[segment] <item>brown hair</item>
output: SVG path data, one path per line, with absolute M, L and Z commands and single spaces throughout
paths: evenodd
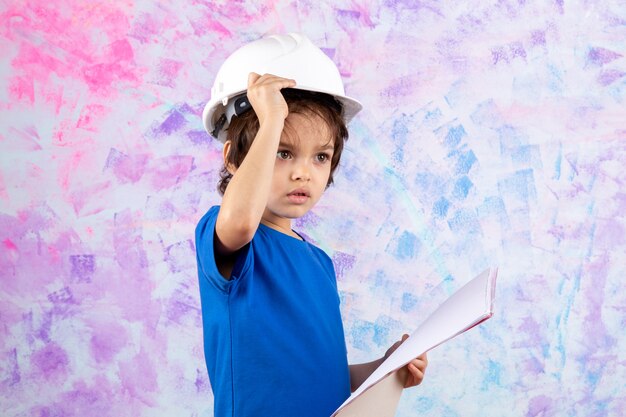
M 342 116 L 342 104 L 329 94 L 293 89 L 282 89 L 282 93 L 288 106 L 289 113 L 314 115 L 320 117 L 325 123 L 329 130 L 334 149 L 331 161 L 331 168 L 327 187 L 333 183 L 333 174 L 339 163 L 344 144 L 348 137 L 348 131 Z M 231 146 L 227 158 L 227 164 L 237 167 L 242 163 L 259 129 L 259 121 L 254 111 L 250 110 L 238 116 L 233 116 L 228 128 L 226 141 L 231 140 Z M 225 164 L 221 169 L 218 187 L 219 194 L 223 195 L 232 177 Z

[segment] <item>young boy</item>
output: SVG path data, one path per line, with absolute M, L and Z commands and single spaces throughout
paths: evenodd
M 328 417 L 402 341 L 395 343 L 381 359 L 366 364 L 348 365 L 334 269 L 328 255 L 291 229 L 291 220 L 305 215 L 314 206 L 332 181 L 348 132 L 345 125 L 360 109 L 360 104 L 345 95 L 339 73 L 333 62 L 306 38 L 297 34 L 264 38 L 244 46 L 230 56 L 219 70 L 203 119 L 207 131 L 224 143 L 224 162 L 219 189 L 223 197 L 221 205 L 212 207 L 201 219 L 196 229 L 196 245 L 202 309 L 206 363 L 214 395 L 214 416 L 295 417 Z M 422 380 L 427 361 L 424 354 L 407 365 L 406 387 L 418 385 Z

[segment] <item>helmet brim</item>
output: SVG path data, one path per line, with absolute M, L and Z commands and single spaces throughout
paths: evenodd
M 222 99 L 218 102 L 210 101 L 205 105 L 202 116 L 203 124 L 206 131 L 211 135 L 223 143 L 226 141 L 226 130 L 228 123 L 220 130 L 217 136 L 213 135 L 216 123 L 225 112 L 226 108 L 223 104 Z M 347 96 L 339 95 L 335 93 L 305 86 L 295 86 L 294 89 L 324 93 L 332 96 L 338 100 L 343 106 L 343 111 L 342 116 L 347 125 L 362 109 L 363 107 L 359 101 Z M 236 97 L 248 91 L 244 89 L 232 93 L 225 97 L 227 102 Z

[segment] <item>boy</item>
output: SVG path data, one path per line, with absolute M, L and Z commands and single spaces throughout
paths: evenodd
M 224 162 L 219 189 L 223 197 L 221 206 L 213 206 L 200 221 L 196 229 L 196 242 L 204 331 L 205 357 L 215 399 L 214 416 L 267 416 L 328 417 L 401 342 L 394 344 L 381 359 L 366 364 L 348 365 L 333 264 L 327 255 L 291 229 L 291 220 L 303 216 L 313 207 L 330 184 L 348 134 L 345 123 L 360 110 L 361 104 L 345 95 L 339 73 L 333 62 L 306 38 L 296 33 L 284 36 L 271 36 L 244 46 L 231 55 L 220 69 L 202 118 L 207 131 L 224 143 Z M 421 383 L 427 362 L 425 354 L 407 365 L 406 387 Z

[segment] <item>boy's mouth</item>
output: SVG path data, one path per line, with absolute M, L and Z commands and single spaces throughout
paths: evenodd
M 309 197 L 310 195 L 308 191 L 304 189 L 297 189 L 292 191 L 287 195 L 290 196 L 300 196 Z
M 302 204 L 306 202 L 310 196 L 308 190 L 304 189 L 297 189 L 292 191 L 287 195 L 288 199 L 291 203 L 298 204 Z

